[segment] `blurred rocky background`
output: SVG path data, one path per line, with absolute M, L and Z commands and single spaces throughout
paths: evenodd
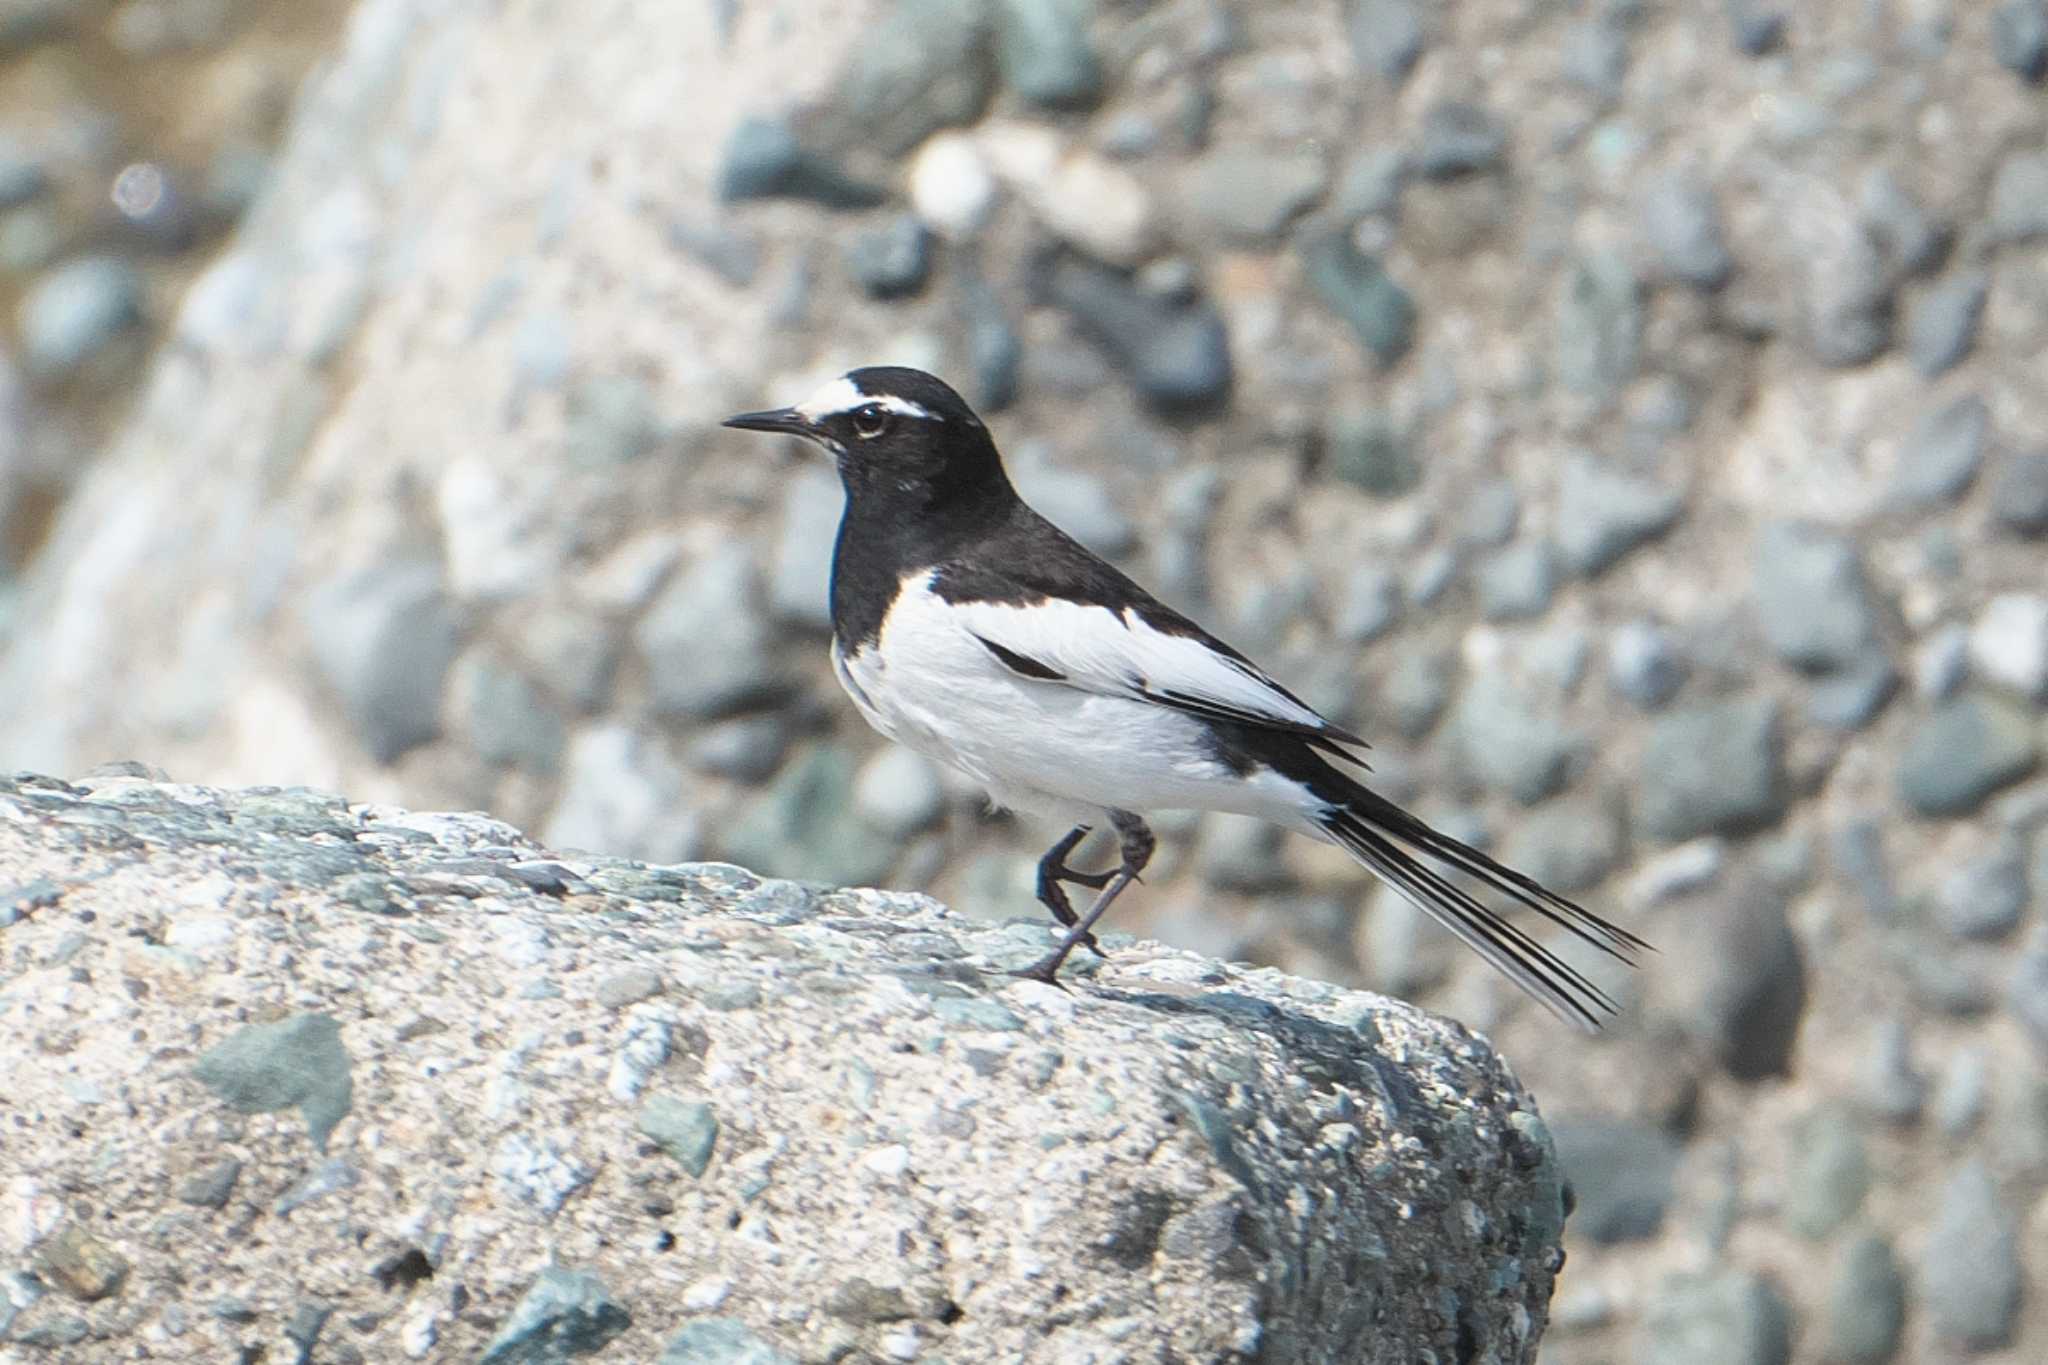
M 2042 0 L 1466 1 L 841 0 L 91 4 L 39 0 L 0 12 L 0 282 L 14 308 L 0 445 L 0 763 L 64 774 L 140 756 L 189 781 L 320 785 L 362 798 L 487 808 L 556 844 L 661 860 L 716 856 L 794 878 L 924 888 L 977 915 L 1034 915 L 1029 870 L 1052 831 L 985 816 L 974 793 L 866 732 L 824 667 L 824 583 L 838 494 L 825 468 L 714 427 L 856 363 L 911 362 L 952 377 L 991 418 L 1021 487 L 1041 508 L 1373 738 L 1381 787 L 1658 943 L 1619 1024 L 1587 1041 L 1534 1011 L 1339 856 L 1228 818 L 1170 821 L 1158 870 L 1117 923 L 1208 952 L 1405 994 L 1486 1029 L 1543 1102 L 1580 1195 L 1544 1359 L 1560 1362 L 2035 1361 L 2048 1354 L 2048 778 L 2048 11 Z

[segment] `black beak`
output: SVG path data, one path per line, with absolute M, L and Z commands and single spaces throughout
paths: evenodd
M 803 436 L 810 431 L 809 423 L 792 407 L 738 414 L 726 419 L 720 425 L 730 428 Z

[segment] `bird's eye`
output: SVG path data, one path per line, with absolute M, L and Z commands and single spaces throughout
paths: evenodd
M 880 435 L 888 426 L 890 415 L 887 409 L 880 404 L 870 403 L 856 409 L 852 414 L 852 426 L 856 435 L 863 439 L 872 439 Z

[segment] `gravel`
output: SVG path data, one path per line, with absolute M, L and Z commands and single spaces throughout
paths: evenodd
M 1959 272 L 1928 289 L 1914 306 L 1907 329 L 1907 352 L 1913 364 L 1924 377 L 1933 378 L 1949 370 L 1966 358 L 1975 342 L 1989 291 L 1989 275 L 1979 268 Z
M 676 577 L 654 601 L 632 635 L 635 647 L 648 674 L 654 702 L 660 713 L 699 720 L 713 719 L 772 703 L 789 695 L 791 683 L 769 655 L 772 634 L 759 606 L 760 595 L 751 557 L 743 544 L 728 542 Z
M 1995 170 L 1987 206 L 1988 227 L 1995 240 L 2010 244 L 2030 242 L 2048 236 L 2048 152 L 2030 152 L 2016 149 L 2005 156 Z
M 22 296 L 16 314 L 24 370 L 36 380 L 54 383 L 68 378 L 123 335 L 142 324 L 145 295 L 143 277 L 132 265 L 116 257 L 90 256 L 63 263 L 37 278 Z
M 897 300 L 912 297 L 922 291 L 932 271 L 932 236 L 922 222 L 909 214 L 895 217 L 887 226 L 857 235 L 848 243 L 845 253 L 847 269 L 863 293 L 876 300 Z
M 1754 1274 L 1731 1270 L 1671 1275 L 1658 1286 L 1645 1306 L 1643 1338 L 1633 1358 L 1642 1365 L 1790 1365 L 1793 1313 L 1777 1290 L 1766 1280 Z
M 1832 1105 L 1805 1117 L 1797 1126 L 1790 1149 L 1795 1153 L 1786 1184 L 1785 1219 L 1795 1232 L 1812 1241 L 1825 1241 L 1850 1222 L 1860 1210 L 1871 1181 L 1870 1165 L 1859 1121 L 1851 1111 Z
M 1996 61 L 2027 83 L 2040 84 L 2048 75 L 2048 5 L 2041 0 L 2004 0 L 1992 11 L 1990 26 L 1991 49 Z
M 2027 905 L 2029 894 L 2023 851 L 2016 841 L 2008 840 L 1991 853 L 1969 859 L 1953 867 L 1940 880 L 1934 902 L 1941 924 L 1951 933 L 1962 939 L 1994 941 L 2004 938 L 2016 928 Z
M 726 142 L 719 180 L 719 198 L 730 203 L 756 199 L 783 198 L 813 202 L 827 208 L 844 210 L 868 208 L 885 202 L 887 191 L 842 172 L 828 157 L 805 150 L 788 124 L 768 119 L 752 119 L 739 124 Z
M 831 625 L 829 587 L 832 559 L 844 498 L 839 479 L 830 469 L 808 463 L 786 480 L 783 490 L 780 524 L 770 573 L 768 601 L 778 620 L 815 632 L 828 632 Z
M 1691 670 L 1678 639 L 1664 627 L 1652 621 L 1637 621 L 1618 626 L 1608 640 L 1609 680 L 1616 691 L 1643 710 L 1656 710 L 1677 695 Z
M 1478 173 L 1504 169 L 1508 144 L 1508 126 L 1493 112 L 1469 103 L 1449 99 L 1432 105 L 1424 114 L 1412 158 L 1413 170 L 1425 179 L 1442 180 Z
M 1290 222 L 1321 199 L 1330 178 L 1323 156 L 1316 151 L 1244 145 L 1215 146 L 1189 166 L 1183 184 L 1182 194 L 1193 215 L 1233 241 L 1251 243 L 1275 240 Z
M 1910 808 L 1923 816 L 1948 817 L 1971 814 L 1995 792 L 2032 772 L 2038 759 L 2038 742 L 2032 717 L 2011 702 L 1992 695 L 1966 693 L 1917 718 L 1901 749 L 1896 777 L 1899 794 Z
M 1397 82 L 1405 78 L 1428 45 L 1422 10 L 1411 0 L 1352 0 L 1347 25 L 1354 57 L 1361 70 Z
M 1026 102 L 1053 110 L 1077 110 L 1092 107 L 1103 93 L 1103 68 L 1089 37 L 1095 9 L 1094 0 L 993 0 L 992 12 L 995 59 L 1004 84 Z
M 1559 486 L 1554 535 L 1565 566 L 1576 574 L 1588 576 L 1600 573 L 1636 548 L 1663 535 L 1675 525 L 1684 509 L 1684 494 L 1610 467 L 1587 454 L 1567 457 Z
M 1529 540 L 1499 551 L 1482 561 L 1474 574 L 1483 616 L 1492 621 L 1523 621 L 1538 618 L 1548 610 L 1556 584 L 1553 552 L 1547 541 Z
M 1328 470 L 1345 482 L 1377 497 L 1392 498 L 1410 493 L 1421 483 L 1423 472 L 1420 448 L 1391 415 L 1381 409 L 1340 404 L 1328 416 L 1323 435 Z
M 307 595 L 303 623 L 324 682 L 333 689 L 360 742 L 378 762 L 387 764 L 439 735 L 443 683 L 459 647 L 459 624 L 438 563 L 415 560 L 395 561 L 331 578 Z
M 1734 273 L 1735 261 L 1727 246 L 1714 189 L 1697 173 L 1679 170 L 1660 174 L 1650 180 L 1641 193 L 1638 212 L 1640 229 L 1645 246 L 1663 274 L 1677 282 L 1704 290 L 1715 290 L 1725 285 Z
M 1753 588 L 1757 613 L 1767 641 L 1780 659 L 1797 668 L 1815 672 L 1850 668 L 1866 658 L 1878 643 L 1878 611 L 1856 543 L 1845 535 L 1808 523 L 1778 521 L 1765 525 L 1755 552 Z
M 2008 1345 L 2021 1302 L 2023 1280 L 2013 1210 L 1982 1163 L 1971 1159 L 1956 1169 L 1943 1187 L 1921 1260 L 1920 1281 L 1929 1316 L 1938 1335 L 1977 1351 Z
M 1230 352 L 1223 320 L 1203 297 L 1164 297 L 1144 291 L 1122 273 L 1068 255 L 1053 266 L 1048 285 L 1050 296 L 1105 350 L 1148 406 L 1162 413 L 1190 416 L 1214 412 L 1228 400 L 1232 381 Z
M 1906 1311 L 1906 1279 L 1889 1242 L 1877 1233 L 1865 1233 L 1847 1244 L 1838 1257 L 1827 1303 L 1826 1348 L 1829 1358 L 1861 1365 L 1879 1365 L 1894 1358 L 1902 1337 Z
M 1560 1120 L 1551 1128 L 1559 1160 L 1578 1202 L 1571 1223 L 1574 1233 L 1608 1245 L 1643 1241 L 1656 1235 L 1672 1200 L 1682 1146 L 1669 1135 L 1645 1125 L 1624 1120 Z
M 1533 690 L 1520 687 L 1499 672 L 1477 673 L 1468 681 L 1451 722 L 1463 771 L 1481 784 L 1532 805 L 1562 788 L 1583 748 L 1583 737 L 1569 730 Z
M 1972 676 L 2038 701 L 2048 702 L 2048 596 L 2007 592 L 1991 598 L 1980 610 L 1967 638 Z
M 1557 343 L 1553 361 L 1560 381 L 1570 389 L 1604 402 L 1612 400 L 1635 378 L 1640 364 L 1645 315 L 1642 287 L 1627 260 L 1616 252 L 1588 254 L 1575 261 L 1565 279 L 1556 310 Z
M 1788 794 L 1777 705 L 1766 698 L 1709 702 L 1660 716 L 1645 748 L 1638 777 L 1637 818 L 1645 832 L 1658 839 L 1677 842 L 1712 833 L 1744 833 L 1772 824 L 1783 812 Z
M 1991 478 L 1988 498 L 1993 518 L 2001 528 L 2010 533 L 2025 537 L 2038 537 L 2048 533 L 2048 451 L 2014 455 L 2005 460 Z
M 1983 458 L 1989 427 L 1989 411 L 1982 399 L 1973 394 L 1961 396 L 1925 413 L 1905 436 L 1893 474 L 1892 490 L 1895 497 L 1909 507 L 1924 508 L 1954 501 L 1971 485 Z
M 1313 233 L 1300 248 L 1305 283 L 1318 300 L 1351 328 L 1368 353 L 1382 366 L 1391 366 L 1406 354 L 1414 340 L 1418 308 L 1409 293 L 1388 274 L 1378 257 L 1360 251 L 1345 230 Z

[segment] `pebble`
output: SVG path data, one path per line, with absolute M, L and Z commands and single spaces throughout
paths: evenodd
M 1365 349 L 1383 366 L 1391 366 L 1406 354 L 1414 340 L 1417 311 L 1411 295 L 1388 274 L 1377 257 L 1359 251 L 1347 231 L 1337 230 L 1313 234 L 1300 249 L 1304 278 L 1313 295 L 1350 326 Z
M 913 751 L 893 744 L 880 749 L 862 765 L 853 783 L 854 810 L 871 826 L 892 838 L 904 839 L 935 824 L 944 811 L 945 795 L 939 772 L 929 760 Z
M 1644 1241 L 1657 1235 L 1674 1194 L 1674 1180 L 1683 1149 L 1677 1141 L 1654 1127 L 1621 1119 L 1564 1120 L 1550 1124 L 1558 1161 L 1577 1201 L 1568 1226 L 1572 1232 L 1604 1245 Z
M 1520 519 L 1520 499 L 1514 485 L 1504 478 L 1484 481 L 1463 496 L 1458 519 L 1459 540 L 1467 546 L 1484 548 L 1504 545 L 1513 538 Z
M 1968 669 L 1968 630 L 1960 624 L 1950 623 L 1937 628 L 1915 647 L 1912 664 L 1913 685 L 1917 694 L 1928 702 L 1946 701 L 1963 685 Z
M 1005 122 L 981 128 L 978 143 L 998 181 L 1015 193 L 1047 229 L 1089 256 L 1115 266 L 1136 267 L 1156 253 L 1162 234 L 1146 184 L 1129 170 L 1082 147 L 1068 146 L 1054 128 Z
M 1048 287 L 1053 300 L 1062 306 L 1129 377 L 1143 400 L 1155 410 L 1174 416 L 1212 413 L 1227 401 L 1232 381 L 1230 353 L 1224 322 L 1205 298 L 1164 298 L 1144 292 L 1120 273 L 1068 255 L 1053 266 Z
M 1512 827 L 1504 847 L 1506 862 L 1558 894 L 1569 896 L 1592 889 L 1605 879 L 1623 855 L 1624 835 L 1618 812 L 1607 801 L 1576 797 L 1563 797 L 1540 805 Z
M 1976 1127 L 1984 1113 L 1989 1087 L 1989 1065 L 1984 1050 L 1974 1047 L 1965 1047 L 1956 1052 L 1945 1069 L 1934 1099 L 1933 1112 L 1936 1124 L 1944 1136 L 1954 1139 L 1967 1137 Z
M 2005 530 L 2026 537 L 2037 537 L 2048 533 L 2048 452 L 2017 454 L 2008 458 L 1991 479 L 1988 498 L 1993 519 Z
M 1410 648 L 1403 651 L 1386 677 L 1380 692 L 1380 698 L 1400 733 L 1411 740 L 1423 737 L 1433 729 L 1449 704 L 1455 680 L 1454 666 L 1447 656 L 1428 649 Z
M 1685 683 L 1690 667 L 1676 638 L 1666 628 L 1652 621 L 1639 620 L 1617 627 L 1608 643 L 1608 675 L 1611 685 L 1621 695 L 1645 710 L 1655 710 L 1670 701 Z
M 125 332 L 142 324 L 145 293 L 143 278 L 131 264 L 113 257 L 93 256 L 67 261 L 36 278 L 23 294 L 16 313 L 24 370 L 35 380 L 54 383 L 66 379 Z
M 1806 715 L 1813 723 L 1822 727 L 1845 732 L 1859 730 L 1873 722 L 1896 693 L 1900 680 L 1899 670 L 1883 654 L 1873 652 L 1842 669 L 1827 673 L 1814 680 L 1807 693 Z
M 1866 1233 L 1846 1245 L 1838 1261 L 1827 1300 L 1826 1357 L 1858 1365 L 1881 1365 L 1895 1357 L 1902 1335 L 1906 1309 L 1906 1280 L 1889 1242 L 1876 1233 Z
M 849 274 L 868 297 L 880 300 L 896 300 L 914 296 L 924 288 L 931 272 L 932 254 L 931 234 L 917 217 L 903 214 L 884 227 L 856 235 L 846 247 L 845 258 Z
M 1365 643 L 1389 632 L 1400 620 L 1402 607 L 1399 577 L 1380 564 L 1361 564 L 1352 569 L 1346 581 L 1341 599 L 1333 613 L 1331 628 L 1337 639 L 1352 643 Z
M 1519 621 L 1540 617 L 1550 606 L 1556 579 L 1553 554 L 1548 542 L 1533 538 L 1497 552 L 1479 564 L 1475 577 L 1482 614 L 1491 621 Z
M 1684 494 L 1614 469 L 1589 455 L 1579 454 L 1567 458 L 1559 486 L 1555 523 L 1556 541 L 1566 567 L 1583 577 L 1599 573 L 1637 547 L 1664 534 L 1676 523 L 1684 507 Z
M 1914 366 L 1925 377 L 1932 378 L 1942 374 L 1966 357 L 1974 344 L 1988 296 L 1989 275 L 1981 269 L 1964 270 L 1930 288 L 1917 302 L 1907 328 L 1907 352 Z
M 1181 192 L 1192 214 L 1235 242 L 1256 243 L 1277 239 L 1290 222 L 1320 199 L 1328 186 L 1329 174 L 1322 154 L 1312 149 L 1294 150 L 1239 144 L 1214 148 L 1195 160 L 1185 174 Z
M 919 220 L 948 240 L 966 240 L 976 235 L 994 210 L 998 184 L 973 139 L 967 134 L 949 130 L 932 137 L 919 148 L 909 166 L 908 187 L 911 204 Z
M 2048 153 L 2016 150 L 2005 155 L 1996 169 L 1989 194 L 1986 216 L 1993 240 L 2009 244 L 2018 244 L 2048 236 Z
M 1947 255 L 1952 235 L 1947 225 L 1930 215 L 1889 169 L 1880 167 L 1867 174 L 1860 188 L 1858 206 L 1860 225 L 1896 268 L 1912 275 L 1935 269 Z
M 1498 671 L 1476 673 L 1467 683 L 1452 722 L 1462 766 L 1472 778 L 1488 788 L 1508 793 L 1526 805 L 1533 805 L 1563 786 L 1582 747 L 1582 737 L 1564 727 L 1560 717 Z
M 1023 352 L 1022 342 L 999 297 L 974 264 L 963 261 L 955 276 L 955 294 L 961 329 L 965 336 L 968 368 L 972 377 L 971 391 L 974 408 L 987 414 L 1009 407 L 1017 398 L 1019 370 Z
M 1824 1241 L 1858 1214 L 1870 1185 L 1871 1171 L 1861 1127 L 1853 1113 L 1832 1105 L 1808 1115 L 1798 1124 L 1791 1146 L 1793 1156 L 1785 1187 L 1784 1217 L 1795 1232 L 1812 1241 Z
M 741 122 L 727 140 L 719 173 L 718 194 L 725 203 L 767 198 L 786 198 L 810 201 L 832 209 L 854 209 L 872 207 L 886 201 L 886 190 L 841 173 L 828 159 L 802 149 L 792 129 L 782 122 L 756 118 Z
M 1760 882 L 1749 882 L 1697 906 L 1685 931 L 1702 966 L 1685 989 L 1687 1004 L 1680 1021 L 1729 1075 L 1744 1081 L 1788 1075 L 1807 997 L 1807 973 L 1800 945 L 1787 920 L 1783 894 Z
M 2030 897 L 2023 853 L 2017 842 L 2007 840 L 1991 853 L 1969 859 L 1946 873 L 1939 882 L 1934 900 L 1941 924 L 1959 939 L 1994 941 L 2007 937 L 2017 925 Z
M 857 770 L 852 755 L 840 745 L 822 742 L 785 765 L 768 790 L 740 812 L 723 833 L 723 855 L 732 862 L 772 875 L 849 887 L 871 886 L 886 873 L 898 853 L 893 841 L 881 839 L 856 811 L 853 790 Z
M 637 1117 L 637 1129 L 694 1178 L 701 1178 L 710 1165 L 721 1126 L 709 1103 L 680 1101 L 668 1095 L 657 1094 L 648 1097 L 642 1104 Z
M 685 1326 L 671 1339 L 655 1365 L 798 1365 L 796 1358 L 778 1350 L 735 1318 L 710 1317 L 696 1319 Z
M 1969 659 L 1974 676 L 2038 701 L 2048 701 L 2048 596 L 2005 592 L 1992 598 L 1980 610 L 1968 636 Z
M 1341 404 L 1330 413 L 1323 435 L 1327 461 L 1332 474 L 1376 497 L 1391 498 L 1408 494 L 1419 485 L 1423 472 L 1416 443 L 1381 409 Z
M 1489 110 L 1458 100 L 1445 100 L 1430 107 L 1424 115 L 1412 160 L 1413 169 L 1425 179 L 1441 180 L 1504 168 L 1509 134 L 1505 123 Z
M 566 723 L 528 678 L 487 654 L 473 654 L 456 663 L 452 689 L 464 739 L 479 757 L 490 763 L 514 767 L 543 776 L 555 774 L 566 742 Z
M 1862 1106 L 1874 1116 L 1893 1125 L 1904 1126 L 1916 1122 L 1925 1103 L 1926 1081 L 1913 1062 L 1911 1034 L 1906 1019 L 1894 1016 L 1875 1024 L 1870 1048 L 1858 1066 L 1857 1089 Z
M 629 1313 L 596 1276 L 557 1265 L 544 1266 L 481 1354 L 481 1365 L 506 1365 L 542 1359 L 564 1359 L 596 1353 L 633 1323 Z
M 1342 173 L 1332 203 L 1332 214 L 1336 220 L 1349 224 L 1364 218 L 1378 216 L 1392 218 L 1397 214 L 1408 169 L 1406 155 L 1397 147 L 1368 147 L 1355 155 Z
M 672 581 L 655 599 L 633 633 L 633 642 L 647 670 L 651 697 L 658 713 L 704 721 L 771 703 L 790 694 L 791 682 L 770 658 L 770 631 L 758 608 L 757 580 L 746 545 L 729 540 Z
M 1735 262 L 1726 244 L 1719 210 L 1711 185 L 1691 171 L 1668 171 L 1653 178 L 1644 191 L 1637 211 L 1645 245 L 1664 273 L 1677 281 L 1706 291 L 1721 288 L 1734 273 Z
M 314 587 L 304 598 L 305 627 L 320 674 L 338 697 L 359 741 L 377 762 L 387 764 L 439 735 L 443 683 L 459 647 L 460 631 L 438 562 L 397 559 L 355 572 L 342 574 Z
M 1708 702 L 1666 714 L 1657 721 L 1642 755 L 1636 798 L 1638 821 L 1652 837 L 1677 843 L 1711 833 L 1743 833 L 1774 823 L 1785 809 L 1787 793 L 1782 736 L 1776 704 L 1765 697 Z
M 1616 99 L 1621 93 L 1628 62 L 1628 32 L 1615 17 L 1605 17 L 1575 24 L 1561 37 L 1560 64 L 1564 75 L 1573 82 L 1606 99 Z
M 1632 1357 L 1640 1365 L 1790 1365 L 1793 1313 L 1774 1287 L 1761 1276 L 1736 1270 L 1672 1274 L 1657 1287 L 1643 1308 L 1641 1345 Z
M 1821 671 L 1851 667 L 1877 647 L 1878 614 L 1858 547 L 1847 536 L 1806 522 L 1776 521 L 1768 523 L 1760 535 L 1754 559 L 1753 591 L 1757 613 L 1767 641 L 1782 661 L 1802 670 Z
M 1989 409 L 1980 397 L 1968 393 L 1925 413 L 1904 437 L 1892 475 L 1893 496 L 1910 507 L 1925 508 L 1953 501 L 1961 495 L 1975 478 L 1984 453 L 1989 427 Z
M 1782 11 L 1760 7 L 1758 0 L 1729 0 L 1727 7 L 1733 44 L 1738 53 L 1753 57 L 1764 56 L 1778 49 L 1784 39 L 1786 21 Z
M 1103 95 L 1103 68 L 1089 37 L 1095 9 L 1094 0 L 994 0 L 992 18 L 996 63 L 1005 85 L 1028 103 L 1055 110 L 1078 110 L 1092 107 Z
M 1605 402 L 1614 398 L 1637 376 L 1645 319 L 1643 291 L 1629 262 L 1617 252 L 1584 255 L 1570 266 L 1556 310 L 1556 348 L 1553 361 L 1558 378 L 1567 388 Z
M 243 1115 L 297 1109 L 315 1149 L 324 1153 L 331 1134 L 353 1107 L 352 1063 L 337 1020 L 326 1014 L 300 1013 L 272 1022 L 244 1025 L 200 1055 L 191 1072 L 225 1105 Z
M 832 560 L 844 498 L 839 478 L 826 467 L 807 463 L 784 482 L 780 527 L 769 580 L 769 605 L 778 620 L 821 633 L 831 628 L 829 589 Z
M 631 373 L 584 377 L 571 384 L 566 395 L 564 449 L 571 461 L 584 468 L 607 471 L 641 457 L 654 447 L 660 435 L 661 421 L 655 396 L 645 379 Z
M 601 725 L 574 735 L 565 754 L 561 793 L 544 827 L 543 840 L 550 848 L 591 850 L 663 864 L 685 861 L 695 856 L 699 841 L 699 818 L 684 794 L 688 788 L 682 771 L 670 760 L 658 742 L 623 725 Z
M 1219 813 L 1204 814 L 1197 828 L 1194 862 L 1205 883 L 1219 890 L 1254 895 L 1288 889 L 1296 881 L 1287 864 L 1283 847 L 1285 834 L 1278 826 L 1247 816 Z
M 1426 39 L 1422 15 L 1414 0 L 1355 0 L 1350 7 L 1348 28 L 1353 56 L 1359 70 L 1398 82 L 1406 77 L 1424 50 Z
M 2039 934 L 2015 963 L 2008 985 L 2007 1000 L 2010 1009 L 2033 1040 L 2040 1055 L 2048 1059 L 2048 939 Z M 2043 878 L 2043 891 L 2048 894 L 2048 878 Z
M 1992 12 L 1990 19 L 1991 48 L 1995 59 L 2025 82 L 2039 85 L 2048 75 L 2048 4 L 2041 0 L 2004 0 Z
M 2021 1302 L 2023 1280 L 2013 1208 L 1981 1161 L 1972 1159 L 1960 1166 L 1943 1186 L 1921 1258 L 1920 1282 L 1928 1314 L 1937 1335 L 1977 1351 L 2009 1345 Z
M 1815 224 L 1814 240 L 1801 249 L 1806 270 L 1804 300 L 1808 344 L 1813 357 L 1823 365 L 1845 367 L 1865 364 L 1891 345 L 1895 307 L 1893 277 L 1876 242 L 1853 221 L 1831 217 Z
M 851 48 L 836 87 L 821 110 L 818 125 L 831 129 L 843 146 L 869 148 L 889 157 L 903 157 L 942 129 L 968 124 L 980 119 L 996 88 L 996 67 L 988 52 L 986 6 L 951 0 L 898 0 L 880 11 Z
M 1092 473 L 1053 464 L 1038 442 L 1026 442 L 1010 462 L 1011 479 L 1021 496 L 1043 515 L 1095 553 L 1111 559 L 1119 559 L 1133 549 L 1137 540 L 1136 527 L 1120 509 L 1101 479 Z
M 2033 718 L 2010 701 L 1998 696 L 1968 692 L 1940 705 L 1915 721 L 1901 748 L 1896 777 L 1900 797 L 1918 814 L 1933 817 L 1962 816 L 1975 811 L 1991 794 L 2032 772 L 2039 756 Z

